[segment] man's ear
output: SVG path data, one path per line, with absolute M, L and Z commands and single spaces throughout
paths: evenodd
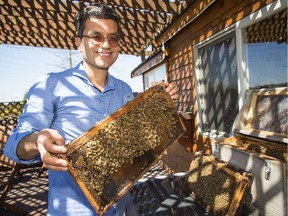
M 82 50 L 81 45 L 81 38 L 79 37 L 75 37 L 75 43 L 77 47 L 77 48 L 80 52 Z

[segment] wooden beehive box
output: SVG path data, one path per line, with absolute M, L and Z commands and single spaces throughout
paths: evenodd
M 103 214 L 146 172 L 148 171 L 167 150 L 175 140 L 185 133 L 185 128 L 177 112 L 174 104 L 169 95 L 165 90 L 165 86 L 161 83 L 149 89 L 105 119 L 76 139 L 67 145 L 68 152 L 60 156 L 68 161 L 69 165 L 68 170 L 71 174 L 95 209 L 99 214 Z
M 287 215 L 287 163 L 288 159 L 287 152 L 287 133 L 288 107 L 287 88 L 276 88 L 272 89 L 252 90 L 235 121 L 234 128 L 234 136 L 216 142 L 212 144 L 212 151 L 215 156 L 225 161 L 238 166 L 254 174 L 254 180 L 251 186 L 251 196 L 249 202 L 246 203 L 247 211 L 257 212 L 258 215 Z

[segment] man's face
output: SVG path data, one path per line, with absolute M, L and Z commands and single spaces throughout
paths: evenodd
M 119 52 L 119 47 L 117 43 L 115 46 L 115 40 L 117 40 L 119 36 L 118 33 L 118 25 L 114 20 L 110 19 L 100 19 L 92 18 L 86 21 L 82 39 L 78 38 L 76 39 L 76 43 L 79 49 L 82 53 L 84 64 L 86 63 L 92 70 L 108 70 L 111 65 L 115 62 L 118 56 Z

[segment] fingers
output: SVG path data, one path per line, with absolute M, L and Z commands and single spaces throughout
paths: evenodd
M 66 160 L 52 156 L 50 153 L 60 154 L 68 152 L 65 146 L 64 145 L 64 140 L 62 136 L 58 133 L 58 131 L 50 129 L 46 129 L 46 130 L 41 131 L 38 137 L 37 141 L 38 149 L 40 153 L 41 157 L 43 163 L 46 168 L 51 169 L 58 171 L 66 171 L 68 168 L 68 164 Z
M 164 84 L 166 87 L 166 92 L 168 92 L 172 100 L 178 100 L 179 98 L 179 90 L 178 86 L 174 83 L 172 83 L 164 82 Z
M 68 169 L 68 162 L 66 160 L 53 156 L 45 149 L 43 145 L 39 144 L 38 146 L 39 152 L 40 152 L 42 161 L 45 167 L 45 168 L 50 169 L 57 171 L 67 171 Z
M 49 129 L 44 129 L 46 130 L 42 130 L 38 138 L 38 141 L 42 141 L 44 143 L 46 141 L 48 141 L 48 144 L 50 140 L 51 141 L 58 146 L 63 146 L 58 149 L 63 149 L 61 148 L 65 145 L 64 140 L 65 139 L 61 136 L 57 130 Z

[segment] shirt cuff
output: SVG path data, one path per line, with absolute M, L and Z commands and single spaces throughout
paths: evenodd
M 24 160 L 18 157 L 17 154 L 17 149 L 18 145 L 21 140 L 21 139 L 30 134 L 37 131 L 37 130 L 32 129 L 28 131 L 22 132 L 17 129 L 19 128 L 15 128 L 11 133 L 5 145 L 4 149 L 4 153 L 7 157 L 15 162 L 20 164 L 24 164 L 28 165 L 40 163 L 41 162 L 41 158 L 40 155 L 36 156 L 34 159 L 28 160 Z

